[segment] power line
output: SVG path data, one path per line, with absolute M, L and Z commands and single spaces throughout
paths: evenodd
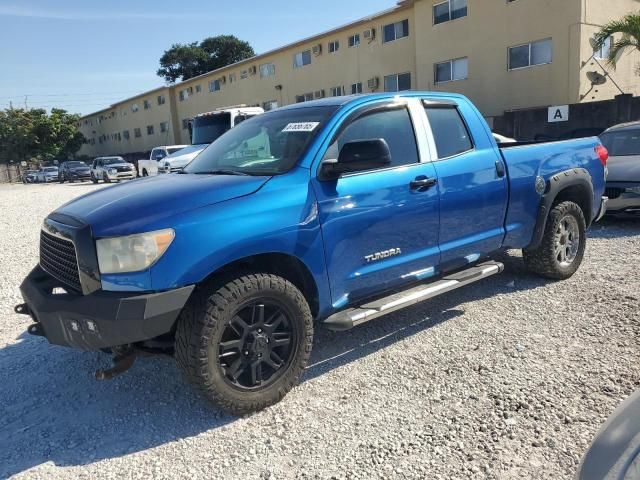
M 136 93 L 140 93 L 139 90 L 129 90 L 131 91 L 111 92 L 100 92 L 88 93 L 66 94 L 26 94 L 7 96 L 0 96 L 0 98 L 9 99 L 22 99 L 26 96 L 31 97 L 73 97 L 84 96 L 107 95 L 112 96 L 127 94 Z

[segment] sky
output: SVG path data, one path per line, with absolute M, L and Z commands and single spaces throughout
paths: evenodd
M 320 2 L 273 0 L 237 0 L 226 2 L 211 0 L 168 1 L 162 0 L 0 0 L 0 109 L 8 108 L 11 102 L 14 107 L 45 108 L 60 107 L 76 113 L 87 114 L 104 108 L 119 100 L 162 85 L 165 81 L 156 75 L 161 54 L 173 44 L 199 41 L 209 36 L 232 34 L 249 42 L 258 54 L 395 6 L 396 0 L 324 0 Z

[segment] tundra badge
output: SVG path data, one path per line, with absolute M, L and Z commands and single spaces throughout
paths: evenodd
M 384 251 L 375 253 L 364 257 L 366 263 L 370 263 L 384 259 L 394 256 L 401 255 L 401 248 L 394 248 Z

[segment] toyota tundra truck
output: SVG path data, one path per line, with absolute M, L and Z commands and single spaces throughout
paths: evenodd
M 548 279 L 568 279 L 578 270 L 585 253 L 587 228 L 606 212 L 605 184 L 607 151 L 596 138 L 537 144 L 515 143 L 498 146 L 480 112 L 465 97 L 453 94 L 408 92 L 331 98 L 289 106 L 251 118 L 218 138 L 178 175 L 162 175 L 94 191 L 60 207 L 45 219 L 40 236 L 40 261 L 20 286 L 24 301 L 15 311 L 32 317 L 29 333 L 46 337 L 51 344 L 113 353 L 114 367 L 96 372 L 97 379 L 108 379 L 127 370 L 138 354 L 172 354 L 187 378 L 216 405 L 236 414 L 252 412 L 276 403 L 301 379 L 311 351 L 314 328 L 321 326 L 340 332 L 499 273 L 505 268 L 494 256 L 504 249 L 521 249 L 527 269 Z

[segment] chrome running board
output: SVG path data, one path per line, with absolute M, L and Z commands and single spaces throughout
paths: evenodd
M 364 304 L 358 307 L 341 311 L 331 316 L 322 322 L 328 329 L 336 331 L 344 331 L 379 317 L 435 297 L 502 272 L 504 267 L 503 263 L 490 261 L 444 277 L 437 281 L 427 284 L 422 284 L 378 300 Z

